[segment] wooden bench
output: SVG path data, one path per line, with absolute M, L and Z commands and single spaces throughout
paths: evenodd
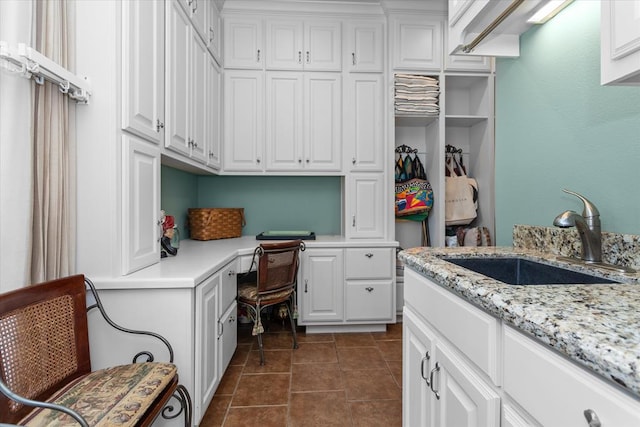
M 0 423 L 15 425 L 40 426 L 149 426 L 160 415 L 167 419 L 176 418 L 182 414 L 185 426 L 191 427 L 191 401 L 188 391 L 178 381 L 178 373 L 173 361 L 173 350 L 167 340 L 153 332 L 129 330 L 114 323 L 105 312 L 93 284 L 81 274 L 19 289 L 0 295 Z M 87 312 L 96 307 L 110 325 L 124 332 L 155 337 L 167 346 L 169 357 L 168 363 L 155 362 L 151 352 L 142 351 L 135 355 L 131 364 L 91 371 L 88 332 Z

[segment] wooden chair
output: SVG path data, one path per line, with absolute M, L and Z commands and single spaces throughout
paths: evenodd
M 295 323 L 294 319 L 297 315 L 296 304 L 296 292 L 297 275 L 299 264 L 299 252 L 305 249 L 304 241 L 299 240 L 286 242 L 262 244 L 255 249 L 252 267 L 257 262 L 257 273 L 255 282 L 242 283 L 238 287 L 238 303 L 246 307 L 250 316 L 254 322 L 253 334 L 258 337 L 261 365 L 265 364 L 262 335 L 264 328 L 262 324 L 262 310 L 268 307 L 283 303 L 285 304 L 290 321 L 293 338 L 293 349 L 298 348 Z
M 93 284 L 81 274 L 20 289 L 0 295 L 0 423 L 34 426 L 150 426 L 158 415 L 170 420 L 183 414 L 185 426 L 191 427 L 191 401 L 187 389 L 179 384 L 177 371 L 173 362 L 173 350 L 165 338 L 152 332 L 130 330 L 115 324 L 106 314 Z M 91 372 L 87 312 L 97 307 L 108 324 L 123 332 L 153 336 L 168 346 L 169 363 L 154 362 L 151 352 L 143 351 L 133 356 L 133 363 Z

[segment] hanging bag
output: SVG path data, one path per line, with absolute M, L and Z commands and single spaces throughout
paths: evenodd
M 433 191 L 431 185 L 427 179 L 423 166 L 417 155 L 412 159 L 408 154 L 403 162 L 405 174 L 402 175 L 409 178 L 402 182 L 396 182 L 395 191 L 395 215 L 399 217 L 429 212 L 433 205 Z
M 462 168 L 455 158 L 448 158 L 446 164 L 448 175 L 445 179 L 445 222 L 446 226 L 470 224 L 477 216 L 477 196 L 478 186 L 476 180 L 468 177 Z

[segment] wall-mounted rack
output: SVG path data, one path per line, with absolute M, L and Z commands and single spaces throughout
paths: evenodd
M 0 41 L 0 57 L 5 63 L 4 68 L 12 72 L 18 73 L 27 78 L 33 78 L 37 84 L 43 84 L 45 80 L 49 81 L 59 86 L 61 92 L 66 94 L 79 103 L 87 104 L 91 95 L 91 86 L 86 78 L 80 77 L 53 61 L 36 50 L 23 43 L 19 43 L 16 48 L 11 46 L 5 41 Z

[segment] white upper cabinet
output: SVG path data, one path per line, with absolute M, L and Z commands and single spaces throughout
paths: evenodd
M 382 172 L 384 168 L 385 151 L 384 144 L 384 95 L 383 74 L 354 74 L 345 77 L 344 99 L 345 111 L 343 120 L 345 152 L 345 169 L 353 171 L 377 171 Z
M 191 20 L 193 24 L 193 27 L 203 40 L 207 40 L 208 34 L 208 22 L 210 10 L 209 9 L 208 1 L 202 0 L 188 0 L 188 4 L 189 14 Z
M 384 238 L 384 228 L 386 217 L 384 206 L 384 178 L 383 174 L 377 173 L 352 173 L 347 177 L 346 200 L 346 211 L 348 215 L 345 233 L 348 238 Z
M 215 169 L 221 169 L 221 148 L 220 144 L 221 134 L 221 74 L 219 66 L 212 57 L 208 58 L 209 65 L 207 74 L 206 95 L 207 108 L 206 113 L 207 134 L 208 148 L 207 165 Z
M 609 0 L 601 2 L 601 83 L 615 85 L 640 85 L 640 0 Z
M 363 21 L 349 21 L 346 25 L 347 49 L 345 53 L 345 60 L 346 68 L 352 72 L 382 72 L 384 64 L 384 29 L 383 24 L 379 22 Z
M 177 2 L 169 2 L 167 6 L 167 12 L 166 39 L 168 44 L 167 48 L 166 85 L 166 112 L 167 116 L 165 134 L 165 146 L 186 156 L 190 155 L 189 133 L 191 106 L 189 102 L 190 86 L 191 36 L 191 27 L 187 16 Z
M 263 167 L 262 160 L 262 147 L 264 135 L 263 129 L 264 97 L 264 77 L 262 72 L 247 70 L 226 70 L 224 74 L 224 88 L 225 92 L 224 101 L 224 170 L 229 171 L 262 171 Z
M 323 71 L 341 71 L 341 22 L 328 21 L 274 20 L 268 20 L 266 24 L 266 68 L 270 70 L 300 70 Z
M 424 15 L 403 15 L 390 17 L 391 27 L 391 44 L 393 63 L 393 68 L 397 70 L 440 70 L 442 66 L 442 49 L 443 45 L 442 24 L 441 20 Z
M 262 20 L 255 18 L 245 18 L 227 17 L 224 22 L 224 52 L 223 50 L 225 68 L 254 69 L 262 69 L 264 54 L 262 30 Z
M 209 50 L 215 59 L 220 63 L 221 23 L 220 13 L 214 1 L 210 1 L 206 3 L 208 6 L 208 31 L 206 35 L 207 45 Z
M 134 1 L 122 3 L 122 37 L 123 41 L 122 50 L 123 65 L 122 86 L 123 95 L 122 100 L 122 129 L 144 138 L 156 144 L 160 144 L 164 138 L 164 3 L 159 1 Z
M 209 54 L 203 41 L 192 31 L 191 66 L 190 103 L 191 103 L 190 111 L 191 111 L 190 117 L 189 136 L 188 143 L 191 149 L 190 153 L 191 157 L 201 163 L 206 164 L 208 159 L 208 127 L 207 106 L 208 106 L 206 86 L 209 69 Z

